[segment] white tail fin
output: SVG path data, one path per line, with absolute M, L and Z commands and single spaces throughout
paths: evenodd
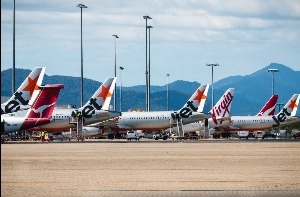
M 275 114 L 275 110 L 278 98 L 278 95 L 272 95 L 272 96 L 267 102 L 256 116 L 273 116 Z
M 204 85 L 200 85 L 200 86 L 194 93 L 186 103 L 181 109 L 177 111 L 177 114 L 182 118 L 187 118 L 191 116 L 193 112 L 197 112 L 198 111 L 198 107 L 201 106 L 201 102 L 205 102 L 206 98 L 205 92 L 208 85 L 206 84 Z
M 115 77 L 111 85 L 108 93 L 103 105 L 102 109 L 105 110 L 110 110 L 110 104 L 111 100 L 114 90 L 116 82 L 116 79 L 118 78 Z
M 46 67 L 43 67 L 41 71 L 40 75 L 36 84 L 36 86 L 34 90 L 30 100 L 29 99 L 29 104 L 31 107 L 36 100 L 41 90 L 40 90 L 39 86 L 43 85 L 42 84 L 43 78 L 45 73 Z
M 15 112 L 22 109 L 26 109 L 30 108 L 30 105 L 34 102 L 36 98 L 39 93 L 39 88 L 37 87 L 41 86 L 45 70 L 45 67 L 36 67 L 36 68 L 32 70 L 32 71 L 19 87 L 11 98 L 6 102 L 2 104 L 1 105 L 1 114 Z
M 276 115 L 277 117 L 281 114 L 285 114 L 287 116 L 295 116 L 296 114 L 299 101 L 299 94 L 294 94 L 289 100 L 280 112 Z
M 223 95 L 215 105 L 210 111 L 211 115 L 212 113 L 212 118 L 216 125 L 218 124 L 217 122 L 217 118 L 220 118 L 229 117 L 230 110 L 234 94 L 234 88 L 229 88 Z
M 280 122 L 285 122 L 287 119 L 287 117 L 295 116 L 296 114 L 299 102 L 299 98 L 300 98 L 299 94 L 294 94 L 289 100 L 283 108 L 279 113 L 273 116 L 272 117 L 276 124 L 272 125 L 275 126 L 279 126 L 280 124 Z
M 109 94 L 109 91 L 114 78 L 107 78 L 94 94 L 89 100 L 83 107 L 79 108 L 79 111 L 81 111 L 84 118 L 89 118 L 93 116 L 91 115 L 95 113 L 95 110 L 101 110 L 105 101 L 105 100 Z
M 298 98 L 296 100 L 295 104 L 292 104 L 291 102 L 292 113 L 291 111 L 291 116 L 296 116 L 297 111 L 299 103 L 300 95 L 300 94 L 298 94 Z
M 209 88 L 209 84 L 207 84 L 207 85 L 204 92 L 203 97 L 201 100 L 199 105 L 198 108 L 197 112 L 201 113 L 202 112 L 204 111 L 204 106 L 206 101 L 207 95 Z

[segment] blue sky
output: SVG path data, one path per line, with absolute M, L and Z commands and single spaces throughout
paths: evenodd
M 153 26 L 151 30 L 151 85 L 165 85 L 167 81 L 166 73 L 170 73 L 169 82 L 178 80 L 195 81 L 202 83 L 211 83 L 211 68 L 205 65 L 211 63 L 217 63 L 221 66 L 214 68 L 214 81 L 227 77 L 237 75 L 248 75 L 272 63 L 278 63 L 286 65 L 295 70 L 300 71 L 300 0 L 225 0 L 154 0 L 150 1 L 142 0 L 90 0 L 82 1 L 66 0 L 62 1 L 16 0 L 16 68 L 32 69 L 37 66 L 47 66 L 46 75 L 57 75 L 80 76 L 81 57 L 80 44 L 80 9 L 75 5 L 82 3 L 89 7 L 83 10 L 83 45 L 84 77 L 103 82 L 105 78 L 114 76 L 114 46 L 115 40 L 112 34 L 117 34 L 120 38 L 116 40 L 117 50 L 117 69 L 120 65 L 125 68 L 122 72 L 122 86 L 145 85 L 145 23 L 144 15 L 148 15 L 153 18 L 147 24 Z M 13 60 L 13 0 L 1 0 L 1 70 L 12 68 Z M 121 77 L 119 68 L 116 76 Z

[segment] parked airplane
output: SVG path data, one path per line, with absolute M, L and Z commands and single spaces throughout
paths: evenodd
M 210 128 L 211 134 L 217 134 L 217 132 L 221 132 L 218 134 L 221 135 L 223 131 L 224 133 L 224 128 L 228 128 L 231 123 L 230 110 L 232 102 L 234 95 L 234 90 L 233 88 L 229 88 L 223 95 L 210 112 L 213 116 L 207 120 L 208 128 Z M 256 116 L 263 116 L 274 115 L 276 104 L 278 99 L 278 95 L 272 95 L 271 97 L 258 113 Z M 204 131 L 205 123 L 202 121 L 198 122 L 197 122 L 189 124 L 183 126 L 183 130 L 186 132 L 189 132 Z M 174 127 L 173 129 L 173 133 L 175 131 Z
M 211 132 L 209 133 L 213 134 L 214 138 L 219 138 L 222 134 L 222 137 L 230 137 L 231 135 L 229 131 L 223 128 L 229 128 L 229 127 L 231 123 L 231 119 L 235 116 L 229 117 L 229 113 L 227 116 L 227 120 L 224 125 L 222 122 L 221 124 L 217 125 L 208 124 L 209 127 Z M 255 116 L 267 116 L 274 115 L 275 111 L 276 104 L 278 99 L 278 95 L 272 95 L 270 99 L 267 102 Z
M 252 131 L 270 129 L 274 127 L 276 127 L 288 124 L 298 121 L 299 121 L 299 118 L 295 117 L 300 97 L 299 94 L 294 94 L 279 113 L 275 115 L 271 116 L 233 116 L 231 117 L 230 126 L 224 129 L 228 131 Z
M 231 123 L 232 118 L 233 116 L 230 117 L 230 113 L 231 99 L 228 107 L 228 108 L 225 107 L 225 108 L 221 106 L 228 106 L 227 105 L 223 103 L 226 103 L 224 99 L 221 98 L 214 108 L 209 112 L 212 114 L 212 118 L 208 120 L 208 124 L 209 128 L 217 129 L 220 127 L 225 128 L 223 127 L 228 127 Z M 262 108 L 256 115 L 257 116 L 265 116 L 274 115 L 276 104 L 278 99 L 278 95 L 272 95 L 271 97 Z M 219 111 L 222 113 L 217 113 L 217 117 L 215 111 Z M 220 118 L 219 114 L 223 114 L 222 115 Z M 227 121 L 223 122 L 224 118 Z M 227 97 L 229 101 L 229 99 L 231 97 Z M 219 110 L 214 110 L 214 109 L 218 109 Z
M 117 78 L 107 78 L 94 94 L 84 106 L 78 109 L 70 108 L 55 108 L 51 118 L 51 123 L 44 125 L 36 127 L 30 129 L 30 131 L 41 131 L 41 130 L 50 132 L 63 131 L 69 131 L 69 129 L 75 128 L 78 126 L 71 119 L 77 115 L 75 114 L 81 113 L 82 117 L 82 121 L 83 125 L 87 125 L 96 123 L 110 119 L 122 114 L 119 112 L 109 111 L 101 109 L 106 98 L 111 97 L 111 95 L 109 92 L 110 87 L 115 84 Z
M 40 91 L 38 87 L 41 86 L 43 78 L 45 71 L 46 67 L 37 67 L 32 70 L 32 71 L 19 87 L 13 95 L 9 100 L 1 104 L 1 114 L 3 114 L 15 112 L 19 110 L 29 109 L 36 99 Z
M 37 126 L 46 124 L 51 122 L 51 115 L 53 111 L 60 91 L 64 86 L 61 84 L 57 84 L 53 85 L 47 85 L 42 87 L 39 95 L 35 102 L 30 109 L 20 111 L 1 115 L 1 134 L 5 134 L 20 130 L 25 130 Z
M 229 119 L 230 121 L 229 114 L 232 102 L 234 95 L 234 88 L 229 88 L 221 97 L 219 100 L 211 110 L 210 113 L 212 114 L 212 118 L 208 118 L 208 124 L 210 128 L 215 127 L 217 127 L 221 125 L 229 124 Z M 201 131 L 204 130 L 204 121 L 199 121 L 184 125 L 183 126 L 182 130 L 186 133 L 197 131 Z M 172 129 L 173 134 L 175 132 L 176 134 L 178 128 L 174 127 Z
M 206 98 L 209 85 L 201 85 L 181 109 L 177 111 L 161 111 L 139 112 L 122 112 L 122 115 L 116 118 L 115 117 L 115 122 L 110 121 L 102 124 L 95 124 L 85 127 L 85 135 L 92 135 L 99 134 L 99 126 L 103 128 L 104 133 L 119 132 L 131 130 L 155 131 L 166 129 L 171 127 L 175 124 L 179 122 L 183 124 L 186 124 L 197 121 L 202 120 L 206 117 L 202 112 L 196 111 L 200 108 L 204 109 L 203 108 Z

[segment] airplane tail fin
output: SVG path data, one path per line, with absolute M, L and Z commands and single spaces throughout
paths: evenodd
M 279 117 L 281 113 L 282 115 L 283 113 L 287 115 L 288 116 L 295 116 L 296 114 L 299 102 L 299 98 L 300 98 L 299 94 L 294 94 L 286 104 L 283 108 L 276 116 Z
M 223 95 L 215 105 L 210 111 L 210 114 L 211 112 L 213 118 L 219 117 L 223 118 L 224 117 L 228 117 L 229 115 L 232 102 L 234 94 L 234 88 L 229 88 Z
M 111 97 L 110 93 L 109 91 L 112 84 L 115 78 L 107 78 L 98 89 L 85 105 L 79 109 L 81 110 L 91 105 L 93 105 L 96 110 L 101 110 L 107 97 L 109 96 Z
M 207 84 L 204 92 L 202 97 L 204 97 L 200 100 L 200 104 L 199 104 L 197 112 L 201 113 L 202 112 L 204 111 L 204 106 L 206 101 L 207 95 L 209 88 L 209 86 L 211 85 Z
M 294 106 L 293 105 L 293 109 L 291 113 L 291 116 L 296 116 L 297 111 L 299 103 L 300 98 L 300 94 L 298 94 L 298 99 L 297 97 L 296 102 Z
M 40 93 L 38 96 L 38 97 L 31 108 L 26 115 L 26 118 L 46 118 L 50 119 L 56 103 L 57 101 L 60 90 L 65 86 L 61 84 L 50 84 L 52 85 L 48 85 L 40 87 L 41 89 Z
M 267 102 L 256 116 L 273 116 L 275 113 L 276 104 L 278 99 L 278 95 L 272 95 L 272 96 Z
M 36 83 L 36 85 L 33 92 L 31 97 L 29 101 L 29 104 L 31 107 L 37 98 L 40 92 L 41 91 L 39 87 L 42 85 L 43 78 L 45 73 L 46 67 L 42 67 L 42 69 L 40 73 L 39 77 Z
M 117 78 L 118 77 L 115 77 L 111 84 L 109 91 L 103 105 L 102 109 L 105 110 L 110 110 L 110 106 L 111 98 L 113 94 Z
M 203 85 L 200 85 L 194 93 L 186 103 L 179 111 L 187 111 L 184 109 L 189 109 L 188 112 L 190 113 L 199 111 L 198 110 L 198 109 L 202 102 L 205 102 L 207 93 L 207 91 L 205 96 L 205 92 L 208 85 L 206 84 Z
M 27 108 L 31 107 L 28 105 L 32 105 L 36 98 L 39 93 L 39 86 L 41 86 L 43 78 L 45 71 L 46 67 L 37 67 L 32 70 L 32 71 L 19 87 L 14 94 L 9 100 L 2 104 L 1 105 L 2 113 L 11 113 L 27 107 Z

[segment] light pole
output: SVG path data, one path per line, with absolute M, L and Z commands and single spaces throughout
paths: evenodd
M 169 111 L 169 78 L 170 74 L 168 73 L 166 74 L 167 78 L 167 111 Z
M 269 70 L 267 71 L 272 73 L 272 95 L 274 95 L 274 74 L 275 72 L 279 72 L 279 70 L 277 69 L 267 69 Z
M 120 70 L 120 112 L 122 112 L 122 72 L 124 69 L 125 68 L 120 66 L 119 68 Z
M 13 15 L 13 63 L 12 78 L 12 95 L 14 94 L 15 90 L 15 0 L 14 0 Z
M 119 38 L 117 35 L 113 35 L 111 36 L 115 37 L 114 42 L 115 56 L 115 60 L 114 73 L 115 78 L 116 76 L 116 39 Z M 116 84 L 115 82 L 114 95 L 113 93 L 114 97 L 114 111 L 116 111 Z
M 81 108 L 83 105 L 83 54 L 82 39 L 82 10 L 83 8 L 87 8 L 88 7 L 83 4 L 78 4 L 77 7 L 79 7 L 81 10 Z
M 205 66 L 211 66 L 212 70 L 212 83 L 211 88 L 212 86 L 212 109 L 214 105 L 214 95 L 213 82 L 214 84 L 213 75 L 213 69 L 215 66 L 219 66 L 219 64 L 208 64 Z
M 150 75 L 151 75 L 150 62 L 150 58 L 151 60 L 150 55 L 150 29 L 154 27 L 151 26 L 147 26 L 147 27 L 149 30 L 149 56 L 148 71 L 148 109 L 146 110 L 150 111 L 151 102 L 150 101 L 151 94 L 150 87 L 151 89 L 151 84 L 150 80 L 151 82 L 150 78 L 151 80 Z
M 285 106 L 284 105 L 283 103 L 277 103 L 276 106 L 278 106 L 278 114 L 281 110 L 281 106 Z M 280 129 L 278 126 L 276 129 L 278 133 L 280 133 Z M 276 113 L 276 108 L 275 111 Z M 273 95 L 274 95 L 274 94 L 273 93 Z M 287 133 L 286 134 L 287 136 Z
M 280 107 L 285 105 L 282 103 L 278 103 L 276 104 L 278 107 L 278 111 L 279 113 L 281 109 L 282 108 Z
M 146 77 L 146 104 L 145 111 L 148 111 L 148 105 L 149 107 L 148 102 L 149 93 L 148 90 L 148 71 L 147 60 L 148 62 L 147 55 L 147 47 L 148 49 L 147 44 L 147 25 L 148 27 L 147 22 L 148 19 L 152 19 L 152 18 L 146 15 L 147 16 L 143 16 L 143 17 L 146 21 L 146 69 L 145 73 Z

